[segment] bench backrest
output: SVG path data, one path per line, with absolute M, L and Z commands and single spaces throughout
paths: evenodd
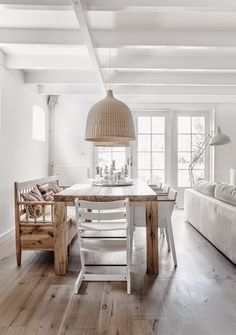
M 57 175 L 53 175 L 55 176 L 51 176 L 44 178 L 38 179 L 22 182 L 15 182 L 14 184 L 15 198 L 15 202 L 23 200 L 21 198 L 21 194 L 27 193 L 29 192 L 38 185 L 42 185 L 48 183 L 59 183 L 59 176 Z
M 53 176 L 45 177 L 46 178 L 36 179 L 32 180 L 23 182 L 15 182 L 14 185 L 14 191 L 15 211 L 15 216 L 18 217 L 26 212 L 25 210 L 25 206 L 23 205 L 19 205 L 18 207 L 18 202 L 22 200 L 21 195 L 29 192 L 33 189 L 38 185 L 42 185 L 48 183 L 55 183 L 55 182 L 59 184 L 59 178 L 58 174 Z

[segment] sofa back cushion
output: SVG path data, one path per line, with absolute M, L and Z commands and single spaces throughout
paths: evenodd
M 215 198 L 222 201 L 232 205 L 235 206 L 236 206 L 236 186 L 233 185 L 233 186 L 225 184 L 217 184 L 215 190 Z
M 215 190 L 216 184 L 205 180 L 199 180 L 195 185 L 195 190 L 196 190 L 201 193 L 211 197 L 214 197 Z

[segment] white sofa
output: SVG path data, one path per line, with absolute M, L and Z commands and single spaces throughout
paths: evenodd
M 236 208 L 235 206 L 214 198 L 215 194 L 212 196 L 205 195 L 194 189 L 186 189 L 184 199 L 185 219 L 199 231 L 203 235 L 217 248 L 234 263 L 236 264 Z

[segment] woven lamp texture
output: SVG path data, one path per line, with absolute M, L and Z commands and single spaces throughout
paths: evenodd
M 133 118 L 131 113 L 127 105 L 115 98 L 112 93 L 112 90 L 108 90 L 105 98 L 93 105 L 88 114 L 86 127 L 85 140 L 95 142 L 126 142 L 135 140 L 135 132 Z
M 130 142 L 94 142 L 94 146 L 97 147 L 128 147 L 130 146 Z

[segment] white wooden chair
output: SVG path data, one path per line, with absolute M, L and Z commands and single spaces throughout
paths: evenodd
M 75 284 L 75 293 L 78 293 L 82 281 L 127 281 L 127 293 L 131 294 L 131 271 L 132 249 L 133 230 L 131 226 L 129 201 L 128 199 L 119 201 L 105 202 L 96 202 L 84 201 L 77 199 L 75 203 L 76 216 L 79 232 L 79 243 L 81 262 L 81 270 Z M 86 273 L 85 253 L 112 252 L 122 252 L 120 251 L 126 252 L 126 273 L 118 274 L 104 274 Z M 114 238 L 113 236 L 103 237 L 96 236 L 87 238 L 85 232 L 112 232 L 114 231 L 121 231 L 125 232 L 125 238 Z
M 156 184 L 150 184 L 149 187 L 151 187 L 154 191 L 157 190 L 161 190 L 162 186 L 162 182 L 156 182 Z
M 168 194 L 170 189 L 169 185 L 165 184 L 164 185 L 162 189 L 162 193 L 164 194 Z
M 172 251 L 173 261 L 174 261 L 174 265 L 177 266 L 177 260 L 175 248 L 174 238 L 172 225 L 172 221 L 171 219 L 173 211 L 175 205 L 175 201 L 177 196 L 177 192 L 173 189 L 170 189 L 168 195 L 168 199 L 169 197 L 170 201 L 160 201 L 158 204 L 158 227 L 165 232 L 166 238 L 167 239 L 168 251 Z
M 170 189 L 169 185 L 165 184 L 164 183 L 163 188 L 159 188 L 155 185 L 149 185 L 158 196 L 160 196 L 168 194 Z M 164 229 L 162 226 L 160 229 L 160 233 L 164 236 L 165 232 L 164 234 Z
M 164 183 L 163 187 L 159 187 L 159 185 L 163 185 L 161 183 L 158 185 L 149 185 L 152 189 L 157 195 L 164 195 L 168 194 L 170 188 L 169 185 L 165 184 Z

